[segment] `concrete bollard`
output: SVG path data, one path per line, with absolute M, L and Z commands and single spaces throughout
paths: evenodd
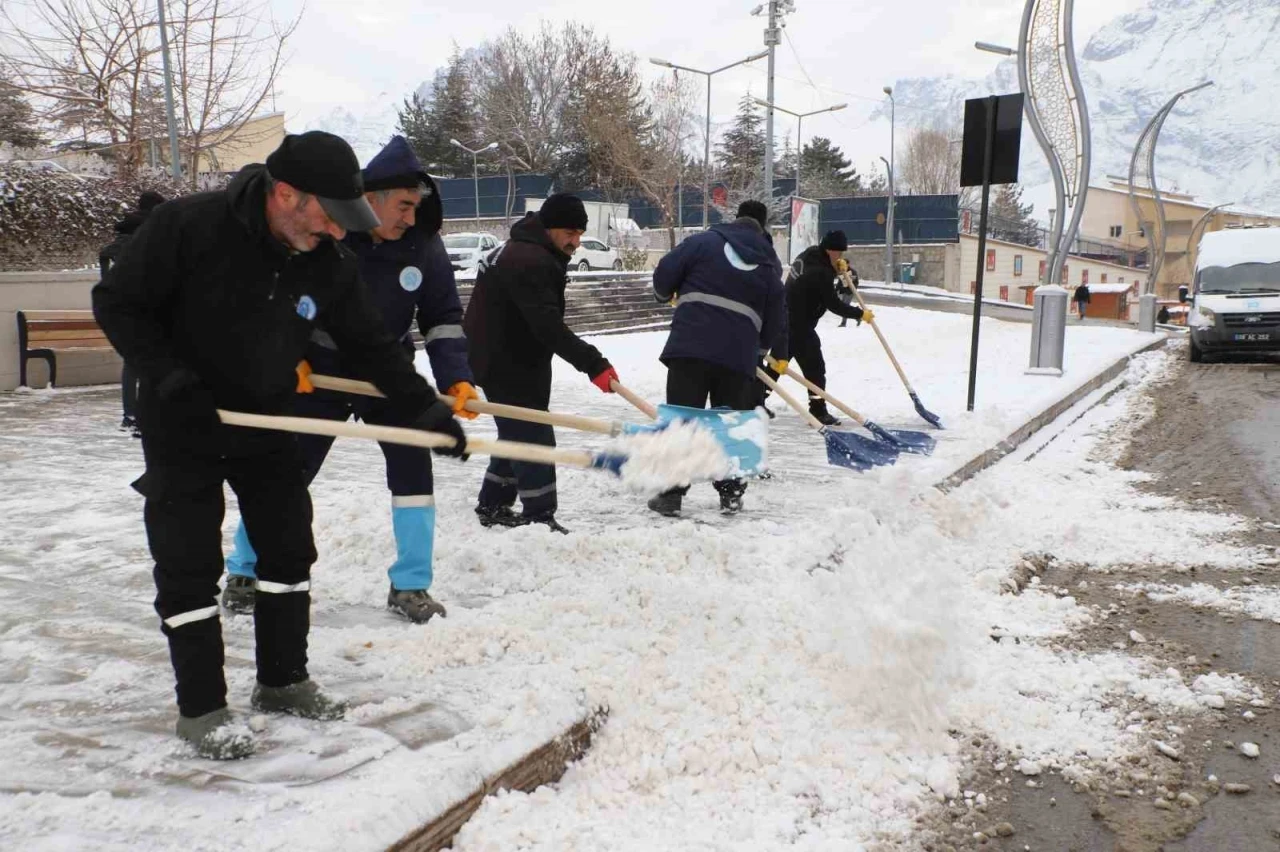
M 1056 285 L 1044 285 L 1037 288 L 1034 294 L 1030 363 L 1027 373 L 1032 374 L 1061 376 L 1064 371 L 1064 356 L 1066 321 L 1069 298 L 1068 290 Z
M 1157 297 L 1155 293 L 1145 293 L 1139 296 L 1139 316 L 1138 327 L 1141 332 L 1151 333 L 1155 331 L 1157 308 Z

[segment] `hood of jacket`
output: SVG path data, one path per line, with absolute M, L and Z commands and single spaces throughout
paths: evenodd
M 570 258 L 559 250 L 551 239 L 546 229 L 542 224 L 536 213 L 527 213 L 524 217 L 513 225 L 510 232 L 510 241 L 530 243 L 546 249 L 563 267 L 567 268 Z
M 718 234 L 725 239 L 743 261 L 748 263 L 774 265 L 778 263 L 775 252 L 759 226 L 749 222 L 736 221 L 731 223 L 713 225 L 710 230 Z

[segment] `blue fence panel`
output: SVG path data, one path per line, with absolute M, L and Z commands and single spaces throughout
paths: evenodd
M 903 243 L 958 242 L 958 196 L 954 195 L 897 196 L 895 229 Z M 886 238 L 884 218 L 888 209 L 888 198 L 884 196 L 831 198 L 821 201 L 819 223 L 820 231 L 843 230 L 851 244 L 883 244 Z
M 479 217 L 484 218 L 506 217 L 508 211 L 508 201 L 510 193 L 511 204 L 510 211 L 513 216 L 523 215 L 526 198 L 546 198 L 550 193 L 552 182 L 551 176 L 530 174 L 514 176 L 514 186 L 509 185 L 508 177 L 504 175 L 480 177 L 478 181 L 479 205 Z M 436 182 L 439 189 L 446 219 L 476 218 L 476 182 L 469 178 L 437 178 Z

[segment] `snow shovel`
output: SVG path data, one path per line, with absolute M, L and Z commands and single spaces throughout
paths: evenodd
M 470 399 L 465 406 L 469 411 L 607 435 L 611 437 L 658 432 L 666 429 L 673 423 L 694 421 L 713 435 L 739 475 L 759 474 L 766 465 L 767 428 L 759 413 L 721 410 L 706 410 L 664 405 L 656 408 L 632 393 L 627 398 L 659 422 L 652 424 L 634 424 L 552 412 Z M 315 374 L 309 376 L 313 387 L 373 397 L 384 396 L 373 384 L 359 380 Z M 453 406 L 454 398 L 443 394 L 438 397 L 448 405 Z
M 925 455 L 932 454 L 936 443 L 932 437 L 922 432 L 910 430 L 887 429 L 865 418 L 820 387 L 808 380 L 792 368 L 788 367 L 785 374 L 803 385 L 809 390 L 832 404 L 882 441 L 891 445 L 901 451 Z
M 899 451 L 895 445 L 870 439 L 854 433 L 834 431 L 825 426 L 793 397 L 785 391 L 763 370 L 758 368 L 757 374 L 761 381 L 782 399 L 825 439 L 829 464 L 864 471 L 876 466 L 893 464 L 897 459 Z
M 456 440 L 448 435 L 407 428 L 298 417 L 253 414 L 219 409 L 218 414 L 222 422 L 229 425 L 335 437 L 353 437 L 432 449 L 455 446 Z M 630 458 L 624 453 L 566 450 L 535 444 L 498 440 L 468 439 L 467 448 L 469 454 L 484 454 L 518 461 L 604 470 L 620 475 L 622 467 Z
M 944 428 L 938 416 L 927 410 L 923 405 L 908 379 L 903 369 L 893 353 L 877 322 L 873 319 L 868 321 L 887 354 L 892 364 L 908 392 L 918 414 L 932 425 L 938 428 Z M 849 274 L 846 270 L 841 276 L 856 298 L 860 307 L 866 310 L 866 305 L 857 288 L 853 284 Z
M 658 410 L 651 404 L 622 384 L 614 379 L 611 383 L 612 390 L 645 414 L 651 419 L 658 419 Z

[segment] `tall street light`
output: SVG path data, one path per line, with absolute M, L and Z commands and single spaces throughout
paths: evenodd
M 180 182 L 182 178 L 182 167 L 180 156 L 173 93 L 173 80 L 165 13 L 165 0 L 157 0 L 158 22 L 160 36 L 164 79 L 166 116 L 169 140 L 171 173 L 175 182 Z
M 797 118 L 797 154 L 796 185 L 795 194 L 800 195 L 801 180 L 800 172 L 802 145 L 802 124 L 803 118 L 824 113 L 837 111 L 847 107 L 847 103 L 842 103 L 826 108 L 804 113 L 797 113 L 771 103 L 761 98 L 753 98 L 756 103 L 767 108 L 771 108 Z
M 891 141 L 889 158 L 886 162 L 889 178 L 889 195 L 886 222 L 886 274 L 885 281 L 886 285 L 892 282 L 892 277 L 894 265 L 894 245 L 895 205 L 894 181 L 896 106 L 896 102 L 893 96 L 893 90 L 891 86 L 885 86 L 882 90 L 889 98 L 891 106 Z
M 478 158 L 479 154 L 498 148 L 498 143 L 494 142 L 487 145 L 481 148 L 473 150 L 462 144 L 458 140 L 450 138 L 450 144 L 472 155 L 473 159 L 473 181 L 475 196 L 475 218 L 477 231 L 480 231 L 479 201 L 478 184 Z
M 892 163 L 881 155 L 880 160 L 885 164 L 888 177 L 888 185 L 889 201 L 886 219 L 886 243 L 885 280 L 886 285 L 891 284 L 894 260 L 893 237 L 893 211 L 895 195 L 894 184 L 894 173 Z
M 651 58 L 650 62 L 657 66 L 705 76 L 707 80 L 707 103 L 705 133 L 704 158 L 703 203 L 702 227 L 705 231 L 709 226 L 708 211 L 710 170 L 709 165 L 711 121 L 711 78 L 715 75 L 738 66 L 767 57 L 770 53 L 766 50 L 752 55 L 746 58 L 709 71 L 701 70 L 686 66 L 678 65 L 663 59 Z M 680 218 L 683 226 L 683 211 L 681 211 Z

